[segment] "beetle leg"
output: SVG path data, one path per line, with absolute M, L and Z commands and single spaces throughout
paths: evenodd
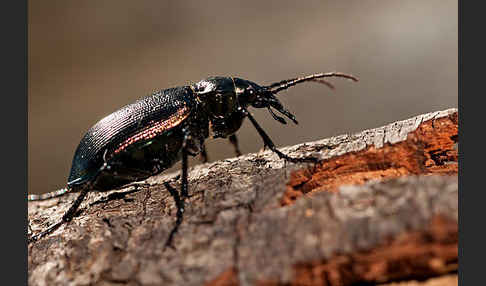
M 205 144 L 203 141 L 200 146 L 201 146 L 200 153 L 200 161 L 203 163 L 207 163 L 209 160 Z
M 241 150 L 240 152 L 237 136 L 234 134 L 233 134 L 229 136 L 229 142 L 233 145 L 234 149 L 234 151 L 237 157 L 242 155 Z
M 270 138 L 253 117 L 250 112 L 246 111 L 247 112 L 247 116 L 263 140 L 264 141 L 264 145 L 274 152 L 280 157 L 278 158 L 284 159 L 287 161 L 295 163 L 302 162 L 311 162 L 315 163 L 318 162 L 318 159 L 313 157 L 299 158 L 297 158 L 291 157 L 281 152 L 276 148 L 274 144 Z
M 172 240 L 183 220 L 184 206 L 185 200 L 188 196 L 188 160 L 187 143 L 190 136 L 188 133 L 187 129 L 183 129 L 185 134 L 183 139 L 182 150 L 181 184 L 180 194 L 167 182 L 164 183 L 165 186 L 174 199 L 177 208 L 176 221 L 174 227 L 173 227 L 165 244 L 165 247 L 172 246 Z
M 63 216 L 62 219 L 65 222 L 70 222 L 74 216 L 77 210 L 91 188 L 91 185 L 89 184 L 83 188 L 80 193 L 80 194 L 68 210 Z
M 95 185 L 99 177 L 97 177 L 93 182 L 89 182 L 82 186 L 80 193 L 76 199 L 62 217 L 61 221 L 58 222 L 50 226 L 44 231 L 33 236 L 28 239 L 28 243 L 34 242 L 43 237 L 51 233 L 61 226 L 63 223 L 67 223 L 71 221 L 75 215 L 79 207 L 85 198 L 88 192 L 92 190 L 92 186 Z M 105 170 L 109 170 L 110 168 L 106 161 L 105 162 L 98 172 L 98 175 Z M 105 153 L 106 156 L 106 150 Z
M 91 184 L 86 184 L 88 185 L 84 186 L 76 200 L 73 203 L 69 209 L 65 213 L 60 221 L 50 226 L 45 230 L 33 236 L 32 236 L 28 239 L 28 243 L 34 242 L 43 237 L 51 233 L 64 223 L 70 222 L 76 213 L 77 210 L 91 188 Z
M 173 238 L 179 227 L 182 222 L 184 209 L 184 200 L 180 198 L 179 194 L 176 189 L 171 186 L 168 182 L 164 182 L 164 185 L 174 199 L 177 209 L 176 222 L 170 233 L 168 238 L 166 241 L 164 248 L 170 246 L 168 247 L 172 247 L 172 242 Z
M 182 147 L 182 160 L 181 175 L 182 179 L 181 186 L 181 195 L 183 199 L 188 197 L 188 155 L 187 148 L 188 138 L 189 136 L 187 130 L 184 136 Z

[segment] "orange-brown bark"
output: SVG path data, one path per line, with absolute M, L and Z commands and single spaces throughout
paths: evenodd
M 340 186 L 362 184 L 370 180 L 381 180 L 409 175 L 428 174 L 438 173 L 443 174 L 458 174 L 458 152 L 457 148 L 458 134 L 458 121 L 457 112 L 450 116 L 424 122 L 414 131 L 409 134 L 406 140 L 395 144 L 386 143 L 382 148 L 369 147 L 361 151 L 349 153 L 323 161 L 311 168 L 306 168 L 293 172 L 287 184 L 287 190 L 281 202 L 282 205 L 287 205 L 292 203 L 298 198 L 305 194 L 310 194 L 323 191 L 336 191 Z

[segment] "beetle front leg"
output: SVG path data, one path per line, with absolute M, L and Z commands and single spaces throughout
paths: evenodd
M 278 158 L 284 159 L 290 162 L 297 163 L 302 162 L 306 162 L 317 163 L 318 159 L 313 157 L 301 158 L 297 158 L 291 157 L 281 152 L 276 148 L 274 144 L 270 138 L 253 117 L 250 112 L 246 111 L 247 112 L 247 116 L 263 140 L 265 146 L 266 146 L 275 153 L 280 157 Z

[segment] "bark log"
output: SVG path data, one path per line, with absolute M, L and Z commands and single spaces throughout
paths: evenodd
M 457 109 L 450 109 L 422 115 L 352 135 L 344 135 L 280 149 L 291 156 L 317 156 L 321 161 L 317 164 L 296 164 L 286 163 L 270 152 L 266 151 L 193 167 L 189 175 L 190 197 L 186 202 L 184 221 L 174 239 L 174 248 L 164 248 L 164 243 L 174 224 L 176 209 L 172 198 L 162 184 L 178 174 L 159 175 L 148 179 L 150 185 L 136 190 L 126 189 L 102 193 L 90 192 L 77 216 L 50 235 L 28 246 L 29 285 L 327 285 L 350 285 L 356 283 L 390 283 L 403 280 L 422 279 L 443 275 L 454 276 L 457 271 L 458 211 L 457 153 L 458 145 Z M 59 221 L 77 194 L 69 194 L 52 200 L 29 203 L 29 220 L 31 231 L 36 233 Z

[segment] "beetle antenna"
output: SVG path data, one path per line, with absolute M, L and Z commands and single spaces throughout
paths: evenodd
M 327 81 L 320 79 L 327 77 L 337 77 L 346 78 L 355 81 L 360 80 L 355 76 L 343 73 L 337 72 L 330 72 L 328 73 L 322 73 L 314 74 L 303 77 L 285 80 L 278 82 L 272 84 L 266 87 L 274 94 L 300 83 L 308 81 L 313 81 L 324 84 L 328 86 L 332 89 L 335 87 Z
M 335 86 L 330 82 L 322 79 L 314 79 L 310 81 L 315 82 L 323 84 L 327 86 L 332 90 L 335 90 Z
M 323 84 L 327 86 L 334 91 L 335 87 L 331 82 L 321 79 L 311 79 L 313 80 L 308 80 L 310 81 L 319 83 Z M 272 84 L 268 86 L 266 87 L 272 89 L 270 88 L 278 87 L 291 81 L 297 80 L 299 78 L 292 78 L 294 79 L 289 79 L 285 80 L 275 83 Z

